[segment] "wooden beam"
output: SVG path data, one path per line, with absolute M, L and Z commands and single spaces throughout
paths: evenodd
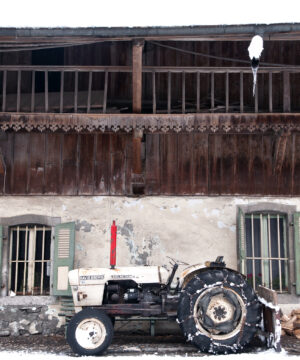
M 77 113 L 78 105 L 78 71 L 75 71 L 74 76 L 75 74 L 75 80 L 74 97 L 74 112 Z
M 47 113 L 49 109 L 49 105 L 48 90 L 49 90 L 48 83 L 48 71 L 46 71 L 44 72 L 45 80 L 45 112 Z
M 272 72 L 269 72 L 269 87 L 268 85 L 269 91 L 269 112 L 272 113 L 273 111 L 273 87 Z
M 214 110 L 215 104 L 215 98 L 214 85 L 215 87 L 214 78 L 214 72 L 211 72 L 211 110 Z
M 64 71 L 61 71 L 60 74 L 60 111 L 58 112 L 63 113 L 63 109 L 64 93 Z
M 240 112 L 243 113 L 244 111 L 244 86 L 243 73 L 241 70 L 240 75 Z
M 21 70 L 18 70 L 17 75 L 18 73 L 17 78 L 17 112 L 20 112 L 20 108 L 21 94 Z
M 229 111 L 229 73 L 227 72 L 225 76 L 225 92 L 226 112 L 227 114 Z
M 153 114 L 157 113 L 156 112 L 156 86 L 155 75 L 155 71 L 153 71 L 152 74 L 152 94 L 153 110 Z
M 185 72 L 183 72 L 182 75 L 182 112 L 184 115 L 185 111 L 185 100 L 186 102 L 185 97 Z
M 254 101 L 255 105 L 254 108 L 255 106 L 255 113 L 258 113 L 258 89 L 259 91 L 258 86 L 258 75 L 257 77 L 255 91 Z
M 286 112 L 290 112 L 291 110 L 290 91 L 290 76 L 289 72 L 285 71 L 283 73 L 283 111 Z
M 92 83 L 92 77 L 93 73 L 91 72 L 89 72 L 89 78 L 88 87 L 88 91 L 87 108 L 87 113 L 91 112 L 90 111 L 91 103 L 91 99 Z
M 35 106 L 35 71 L 32 71 L 32 81 L 31 88 L 32 86 L 31 93 L 31 112 L 34 112 Z
M 132 73 L 132 66 L 119 66 L 115 65 L 109 66 L 62 66 L 22 65 L 0 65 L 0 71 L 31 71 L 41 71 L 58 72 L 62 71 L 72 73 L 76 72 L 81 73 L 85 73 L 90 71 L 95 72 L 102 73 L 106 71 L 110 73 Z M 251 67 L 218 67 L 202 66 L 204 67 L 196 66 L 143 66 L 142 71 L 146 73 L 151 73 L 154 71 L 157 73 L 182 73 L 183 71 L 186 73 L 196 73 L 200 72 L 201 74 L 215 72 L 213 73 L 224 74 L 228 72 L 230 74 L 242 72 L 246 74 L 252 74 Z M 261 66 L 259 69 L 259 74 L 267 74 L 271 71 L 274 75 L 286 71 L 296 73 L 300 73 L 300 66 L 295 65 L 286 67 L 280 66 L 274 67 Z
M 103 103 L 103 112 L 105 115 L 107 107 L 107 102 L 108 86 L 108 71 L 105 71 L 104 82 L 104 86 Z
M 132 88 L 133 100 L 132 98 L 133 113 L 140 113 L 142 108 L 142 54 L 144 42 L 143 40 L 136 40 L 133 42 L 132 51 L 132 84 L 133 84 Z
M 199 113 L 200 111 L 200 72 L 197 72 L 197 88 L 196 99 L 197 97 L 196 102 L 196 110 L 197 108 L 196 112 Z
M 133 41 L 132 52 L 132 95 L 133 93 L 132 103 L 133 113 L 141 113 L 142 107 L 142 53 L 144 44 L 144 40 L 138 39 Z M 134 185 L 135 181 L 136 175 L 141 175 L 143 171 L 142 168 L 142 162 L 141 153 L 142 143 L 141 145 L 143 135 L 142 131 L 133 130 L 133 152 L 132 171 L 133 177 L 132 182 Z
M 6 100 L 7 84 L 7 72 L 5 69 L 3 72 L 3 82 L 2 99 L 2 112 L 5 112 L 6 108 Z
M 168 88 L 167 93 L 168 91 L 167 99 L 168 109 L 167 111 L 169 115 L 171 112 L 171 72 L 168 72 Z

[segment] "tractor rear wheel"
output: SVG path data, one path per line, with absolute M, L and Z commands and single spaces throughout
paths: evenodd
M 68 324 L 67 333 L 67 341 L 74 352 L 80 355 L 100 355 L 106 350 L 111 343 L 113 336 L 113 327 L 112 322 L 108 315 L 104 311 L 93 308 L 86 308 L 75 315 Z
M 178 320 L 185 337 L 202 351 L 214 353 L 226 353 L 235 352 L 241 349 L 252 340 L 261 317 L 261 309 L 256 295 L 252 288 L 241 274 L 225 269 L 211 269 L 195 275 L 183 289 L 180 298 L 178 308 Z

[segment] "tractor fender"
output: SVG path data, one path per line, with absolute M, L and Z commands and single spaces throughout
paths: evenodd
M 245 279 L 245 276 L 236 270 L 226 267 L 208 267 L 202 264 L 198 264 L 187 267 L 183 272 L 182 272 L 179 278 L 179 288 L 184 289 L 188 282 L 196 275 L 203 272 L 212 270 L 217 269 L 226 269 L 237 274 L 241 274 Z

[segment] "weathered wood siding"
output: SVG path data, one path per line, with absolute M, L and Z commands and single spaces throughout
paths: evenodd
M 38 194 L 55 195 L 59 194 L 70 195 L 84 195 L 97 194 L 120 195 L 129 193 L 131 177 L 131 136 L 118 134 L 71 134 L 49 133 L 41 134 L 33 132 L 29 133 L 0 133 L 0 146 L 4 161 L 1 165 L 0 184 L 0 194 L 13 194 L 17 195 L 28 194 L 34 195 Z
M 223 194 L 268 195 L 300 195 L 300 134 L 293 134 L 286 137 L 272 134 L 266 135 L 235 135 L 192 133 L 147 134 L 145 138 L 145 155 L 143 163 L 143 172 L 145 180 L 144 195 L 191 195 L 195 194 L 214 195 Z M 66 195 L 132 195 L 132 134 L 118 134 L 36 133 L 8 132 L 0 134 L 0 193 L 19 195 L 27 194 Z
M 219 135 L 194 133 L 184 135 L 180 134 L 150 135 L 147 140 L 146 171 L 146 194 L 152 195 L 157 194 L 179 195 L 190 194 L 222 195 L 231 194 L 264 195 L 299 195 L 300 188 L 299 184 L 300 158 L 297 148 L 300 144 L 300 135 L 293 134 L 287 139 L 284 154 L 278 153 L 278 157 L 283 156 L 283 162 L 276 158 L 276 151 L 282 138 L 275 135 Z

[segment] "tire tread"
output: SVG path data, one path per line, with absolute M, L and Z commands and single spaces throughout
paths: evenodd
M 178 320 L 182 331 L 186 338 L 190 341 L 203 352 L 221 353 L 226 353 L 235 352 L 241 349 L 252 340 L 255 333 L 255 325 L 260 321 L 261 315 L 261 309 L 256 295 L 254 291 L 241 274 L 225 269 L 211 269 L 198 274 L 193 277 L 182 291 L 178 306 Z M 246 307 L 246 323 L 253 326 L 244 326 L 243 332 L 225 340 L 215 340 L 200 332 L 196 326 L 193 318 L 191 317 L 196 300 L 201 293 L 201 290 L 206 288 L 209 285 L 217 284 L 220 285 L 225 285 L 238 293 L 243 300 Z

